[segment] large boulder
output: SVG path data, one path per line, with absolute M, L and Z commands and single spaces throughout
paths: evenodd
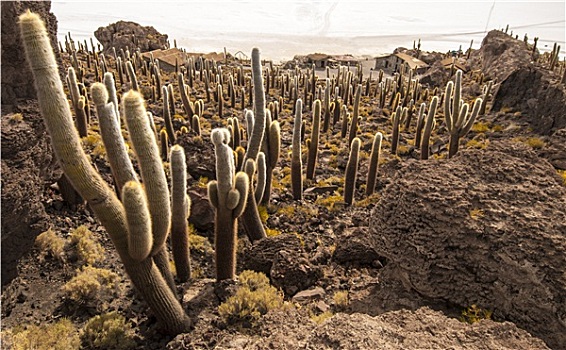
M 531 48 L 523 41 L 518 40 L 500 31 L 494 30 L 489 32 L 482 42 L 481 48 L 473 52 L 469 61 L 471 67 L 480 67 L 487 79 L 494 80 L 499 84 L 494 88 L 492 112 L 505 111 L 522 111 L 519 118 L 530 124 L 534 131 L 541 134 L 548 135 L 558 129 L 566 127 L 566 89 L 564 85 L 559 83 L 560 78 L 557 72 L 551 72 L 545 68 L 535 65 L 533 58 L 538 57 L 538 52 L 533 53 Z
M 371 230 L 378 253 L 387 258 L 390 275 L 400 279 L 406 287 L 417 291 L 422 296 L 465 307 L 476 305 L 493 311 L 496 318 L 508 320 L 547 342 L 550 347 L 561 348 L 566 342 L 566 212 L 566 188 L 552 166 L 521 143 L 492 141 L 486 150 L 465 149 L 452 159 L 408 162 L 398 173 L 392 184 L 386 188 L 372 215 Z
M 125 51 L 128 47 L 132 52 L 132 49 L 139 48 L 141 52 L 146 52 L 161 49 L 166 49 L 169 47 L 166 34 L 161 34 L 153 26 L 143 26 L 137 23 L 128 21 L 119 21 L 105 27 L 101 27 L 96 30 L 94 34 L 103 47 L 105 53 L 111 53 L 113 46 L 118 52 L 121 48 Z
M 36 236 L 47 227 L 47 215 L 43 204 L 43 200 L 46 184 L 54 181 L 61 173 L 55 173 L 55 161 L 48 136 L 36 102 L 32 99 L 36 97 L 31 71 L 25 58 L 17 22 L 18 15 L 28 9 L 40 15 L 46 23 L 57 58 L 60 63 L 60 57 L 56 43 L 57 21 L 50 12 L 51 2 L 26 2 L 2 2 L 2 105 L 1 128 L 1 218 L 1 281 L 3 285 L 11 281 L 17 274 L 17 260 L 31 248 Z

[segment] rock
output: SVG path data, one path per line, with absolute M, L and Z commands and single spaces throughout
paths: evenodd
M 502 81 L 493 97 L 493 103 L 491 108 L 491 112 L 497 112 L 503 110 L 521 111 L 521 115 L 518 119 L 527 121 L 535 132 L 545 135 L 549 135 L 554 131 L 562 128 L 566 128 L 566 92 L 564 85 L 552 80 L 548 72 L 540 68 L 529 66 L 517 68 Z
M 195 228 L 200 231 L 210 231 L 214 229 L 214 225 L 215 215 L 214 210 L 209 202 L 207 194 L 207 189 L 202 187 L 196 187 L 188 192 L 191 200 L 191 207 L 189 219 L 189 222 L 194 225 Z
M 3 286 L 16 276 L 18 259 L 30 250 L 37 235 L 47 228 L 47 215 L 42 202 L 45 189 L 44 184 L 53 182 L 61 175 L 55 171 L 56 164 L 47 134 L 37 104 L 30 99 L 36 98 L 32 75 L 24 54 L 17 22 L 19 14 L 28 9 L 40 15 L 45 20 L 60 69 L 62 67 L 56 38 L 57 30 L 57 21 L 54 15 L 50 12 L 51 2 L 11 1 L 1 3 L 2 21 L 2 73 L 1 162 L 2 181 L 1 210 L 2 215 L 1 232 L 2 239 L 1 270 L 1 282 Z M 23 107 L 24 103 L 31 106 Z
M 242 270 L 252 270 L 257 272 L 261 272 L 269 276 L 276 254 L 280 251 L 297 252 L 302 254 L 303 251 L 300 240 L 296 235 L 290 234 L 281 234 L 273 237 L 267 237 L 255 242 L 252 246 L 245 248 L 241 256 L 238 260 L 242 267 Z
M 119 52 L 120 49 L 126 51 L 127 47 L 131 51 L 135 48 L 139 48 L 141 52 L 146 52 L 161 49 L 167 49 L 169 46 L 167 40 L 169 36 L 159 33 L 153 26 L 142 26 L 138 23 L 127 21 L 118 21 L 107 26 L 98 28 L 94 34 L 96 38 L 102 45 L 106 54 L 111 53 L 113 46 Z
M 495 79 L 498 83 L 504 81 L 511 73 L 520 68 L 533 66 L 531 51 L 527 46 L 524 41 L 516 39 L 498 30 L 491 30 L 483 40 L 480 49 L 472 52 L 470 56 L 469 65 L 472 67 L 481 67 L 484 74 L 487 80 L 491 80 Z
M 375 317 L 357 313 L 352 315 L 340 313 L 335 315 L 313 331 L 308 339 L 305 349 L 312 350 L 341 349 L 345 350 L 370 349 L 394 350 L 401 349 L 473 349 L 480 350 L 503 349 L 548 349 L 542 340 L 533 337 L 523 330 L 508 322 L 496 322 L 485 320 L 471 325 L 445 316 L 440 312 L 424 307 L 415 311 L 402 310 L 391 312 Z
M 280 251 L 275 254 L 270 273 L 271 281 L 274 286 L 283 290 L 288 295 L 292 295 L 313 285 L 321 276 L 321 271 L 310 263 L 308 260 L 295 251 Z
M 444 67 L 441 61 L 438 61 L 431 65 L 431 66 L 424 74 L 419 77 L 419 83 L 427 85 L 430 87 L 437 87 L 442 88 L 446 85 L 450 78 L 450 70 Z
M 317 288 L 301 291 L 294 295 L 292 299 L 293 302 L 302 303 L 309 302 L 320 299 L 326 295 L 326 293 L 324 289 L 320 287 L 315 287 Z
M 381 199 L 372 214 L 371 232 L 377 252 L 387 258 L 388 263 L 384 270 L 390 270 L 390 275 L 401 280 L 406 287 L 413 289 L 423 296 L 465 307 L 475 304 L 486 309 L 493 310 L 496 317 L 508 320 L 557 348 L 566 343 L 566 276 L 563 272 L 566 265 L 566 189 L 550 164 L 519 142 L 492 141 L 486 150 L 469 149 L 461 151 L 456 157 L 447 160 L 407 163 L 398 173 L 395 179 L 383 192 Z
M 354 228 L 350 228 L 344 231 L 336 242 L 336 248 L 331 259 L 340 264 L 369 265 L 373 265 L 376 260 L 379 260 L 380 257 L 373 247 L 367 227 L 358 227 Z
M 35 13 L 39 14 L 46 24 L 59 67 L 61 76 L 64 76 L 57 38 L 57 19 L 51 12 L 51 1 L 3 1 L 1 4 L 1 13 L 2 17 L 1 24 L 2 67 L 1 74 L 1 96 L 2 114 L 6 114 L 15 110 L 17 103 L 17 99 L 31 99 L 36 98 L 36 94 L 31 71 L 25 57 L 25 53 L 22 45 L 21 36 L 18 23 L 18 16 L 28 9 Z
M 544 158 L 548 160 L 556 169 L 566 170 L 566 128 L 555 131 L 553 135 L 549 137 L 548 141 L 545 147 L 542 148 L 539 155 Z

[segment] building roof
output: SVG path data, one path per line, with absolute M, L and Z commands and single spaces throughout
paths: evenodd
M 462 61 L 462 60 L 451 57 L 449 57 L 442 60 L 441 59 L 441 64 L 446 68 L 450 68 L 454 62 L 454 66 L 458 69 L 463 70 L 461 71 L 466 72 L 467 70 L 465 66 L 465 62 Z
M 331 56 L 326 54 L 318 53 L 313 53 L 315 54 L 310 54 L 306 56 L 309 59 L 315 61 L 319 60 L 323 60 L 331 58 Z
M 142 53 L 142 57 L 149 60 L 153 54 L 153 58 L 165 63 L 169 65 L 174 67 L 176 63 L 176 59 L 179 64 L 181 64 L 186 60 L 187 54 L 181 50 L 177 48 L 172 48 L 164 50 L 159 49 L 148 52 Z
M 422 61 L 416 58 L 404 53 L 396 53 L 395 56 L 399 58 L 408 64 L 411 69 L 420 68 L 424 68 L 429 67 L 429 65 Z

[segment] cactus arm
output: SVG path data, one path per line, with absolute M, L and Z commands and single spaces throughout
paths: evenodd
M 264 134 L 266 122 L 265 101 L 265 94 L 264 90 L 259 49 L 254 48 L 251 55 L 253 87 L 254 91 L 253 98 L 253 114 L 254 118 L 253 129 L 248 129 L 252 131 L 249 137 L 248 146 L 245 159 L 252 159 L 256 160 L 260 149 Z
M 446 126 L 448 131 L 450 132 L 452 131 L 453 121 L 453 112 L 451 109 L 451 97 L 453 89 L 453 82 L 449 81 L 447 84 L 444 97 L 444 113 Z
M 128 251 L 133 260 L 139 262 L 147 258 L 150 254 L 153 243 L 153 238 L 151 234 L 151 224 L 150 215 L 142 186 L 136 181 L 128 181 L 122 189 L 122 203 L 123 201 L 128 227 Z
M 142 180 L 147 194 L 148 204 L 152 217 L 152 227 L 154 243 L 152 254 L 154 254 L 161 249 L 165 242 L 170 228 L 171 216 L 169 201 L 169 191 L 166 178 L 153 132 L 147 118 L 147 113 L 141 96 L 137 91 L 130 90 L 124 97 L 124 108 L 126 124 L 129 132 L 134 151 L 139 162 Z
M 131 85 L 131 89 L 134 90 L 139 91 L 139 88 L 135 71 L 131 62 L 132 61 L 127 61 L 126 64 L 127 71 Z
M 307 168 L 306 175 L 307 179 L 314 179 L 315 170 L 318 152 L 319 140 L 320 133 L 321 111 L 321 101 L 317 99 L 313 104 L 313 123 L 311 137 L 311 142 L 309 147 L 307 163 Z
M 138 178 L 128 154 L 124 140 L 122 136 L 118 118 L 115 114 L 114 104 L 107 102 L 109 96 L 106 87 L 100 83 L 94 83 L 91 87 L 91 95 L 96 107 L 99 121 L 100 131 L 104 145 L 106 149 L 107 155 L 117 188 L 121 190 L 128 181 L 137 181 Z
M 471 114 L 470 115 L 466 122 L 462 127 L 459 133 L 459 136 L 462 137 L 466 135 L 471 129 L 483 105 L 483 101 L 481 98 L 477 98 L 474 103 Z
M 256 203 L 260 203 L 265 193 L 266 186 L 267 170 L 265 155 L 263 152 L 259 152 L 257 159 L 257 181 L 255 187 L 255 194 L 254 192 Z
M 356 88 L 355 96 L 354 101 L 354 106 L 351 125 L 350 126 L 348 143 L 349 147 L 352 144 L 353 140 L 356 136 L 358 131 L 358 127 L 359 107 L 362 89 L 362 85 L 358 84 Z
M 118 121 L 118 125 L 120 125 L 120 115 L 119 111 L 117 95 L 115 83 L 112 73 L 108 72 L 104 74 L 103 82 L 107 90 L 110 100 L 110 101 L 113 105 L 115 112 L 116 117 Z
M 397 151 L 399 140 L 399 139 L 401 116 L 403 112 L 403 108 L 399 105 L 394 113 L 393 118 L 393 129 L 392 134 L 391 149 L 391 153 L 395 155 L 397 155 Z

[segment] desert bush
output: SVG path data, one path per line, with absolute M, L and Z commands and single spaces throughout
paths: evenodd
M 102 315 L 98 315 L 88 320 L 82 330 L 81 338 L 83 348 L 88 349 L 103 349 L 124 350 L 133 349 L 136 344 L 133 338 L 134 334 L 130 324 L 126 322 L 125 318 L 121 315 L 115 312 L 111 312 Z
M 348 291 L 339 291 L 334 294 L 333 298 L 334 304 L 337 308 L 342 309 L 346 308 L 348 306 L 349 302 L 349 295 Z
M 79 273 L 63 286 L 62 288 L 65 295 L 68 299 L 80 304 L 84 304 L 89 302 L 98 300 L 107 295 L 111 295 L 118 286 L 120 278 L 117 274 L 109 270 L 87 266 L 86 266 L 81 269 Z
M 36 237 L 35 244 L 40 251 L 39 258 L 42 262 L 44 260 L 45 256 L 49 255 L 59 260 L 63 260 L 63 256 L 65 244 L 65 240 L 57 235 L 51 228 Z
M 61 319 L 55 323 L 38 326 L 34 325 L 29 325 L 18 327 L 2 332 L 2 348 L 6 349 L 21 350 L 78 350 L 80 345 L 79 333 L 71 321 L 67 319 Z
M 253 327 L 262 315 L 266 314 L 268 311 L 284 307 L 283 296 L 278 290 L 269 284 L 269 280 L 264 274 L 251 271 L 244 271 L 239 276 L 240 285 L 235 294 L 219 306 L 218 310 L 220 315 L 227 324 L 238 324 L 246 328 Z
M 460 321 L 465 322 L 471 324 L 478 322 L 485 319 L 491 319 L 492 311 L 486 310 L 488 309 L 483 309 L 474 304 L 462 311 Z
M 71 244 L 75 245 L 77 255 L 80 261 L 91 265 L 95 263 L 104 259 L 104 248 L 97 242 L 93 239 L 93 235 L 91 231 L 85 226 L 81 225 L 71 232 L 70 237 Z

